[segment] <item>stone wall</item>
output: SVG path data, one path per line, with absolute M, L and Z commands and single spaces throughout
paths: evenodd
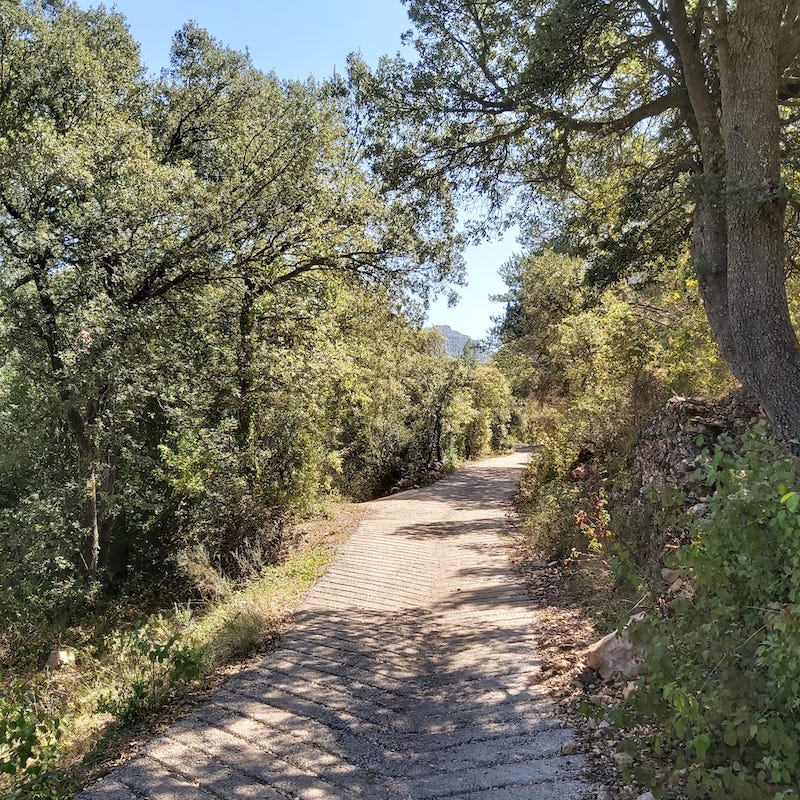
M 723 398 L 713 401 L 692 397 L 672 397 L 640 433 L 635 446 L 633 470 L 637 480 L 639 493 L 668 486 L 673 487 L 685 494 L 687 509 L 706 502 L 711 489 L 695 477 L 695 472 L 700 465 L 700 453 L 705 446 L 711 449 L 725 433 L 735 439 L 756 419 L 765 424 L 767 419 L 758 405 L 739 391 Z

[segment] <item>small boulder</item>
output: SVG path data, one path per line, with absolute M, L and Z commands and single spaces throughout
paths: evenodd
M 670 585 L 674 584 L 675 581 L 681 578 L 681 574 L 679 570 L 672 569 L 666 568 L 662 568 L 661 573 L 661 577 L 665 584 Z
M 52 649 L 46 662 L 49 669 L 56 670 L 65 667 L 74 667 L 76 659 L 74 650 L 70 648 Z
M 578 749 L 578 743 L 574 740 L 570 739 L 563 743 L 561 750 L 562 755 L 572 755 L 576 753 Z
M 628 681 L 622 691 L 622 695 L 624 700 L 628 700 L 636 691 L 636 684 L 632 681 Z
M 629 753 L 623 752 L 617 752 L 613 754 L 613 758 L 617 765 L 621 767 L 630 765 L 633 761 L 633 757 Z
M 621 674 L 626 678 L 632 678 L 639 673 L 641 658 L 641 648 L 631 642 L 626 630 L 620 633 L 613 631 L 588 647 L 584 655 L 584 660 L 588 667 L 597 671 L 605 681 L 617 674 Z

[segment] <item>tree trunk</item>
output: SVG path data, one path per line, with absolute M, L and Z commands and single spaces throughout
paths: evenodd
M 699 290 L 709 324 L 719 349 L 720 355 L 737 380 L 747 388 L 753 384 L 745 363 L 739 354 L 735 341 L 729 312 L 727 262 L 727 223 L 724 205 L 719 193 L 705 194 L 698 199 L 694 213 L 691 250 L 693 264 L 698 280 Z
M 111 384 L 104 386 L 97 396 L 88 402 L 85 415 L 74 405 L 69 391 L 64 385 L 66 370 L 61 348 L 56 304 L 50 293 L 49 279 L 52 257 L 47 250 L 33 256 L 30 265 L 43 317 L 41 329 L 47 348 L 54 377 L 62 384 L 61 399 L 67 408 L 67 420 L 78 451 L 79 473 L 85 483 L 79 518 L 82 534 L 78 550 L 84 575 L 88 578 L 95 578 L 99 567 L 106 566 L 110 547 L 110 539 L 115 520 L 107 502 L 113 491 L 115 481 L 117 453 L 109 448 L 101 456 L 97 443 L 92 439 L 91 428 L 98 420 L 103 409 L 109 407 L 109 399 L 112 392 Z
M 84 481 L 84 490 L 81 506 L 80 521 L 82 536 L 79 551 L 84 573 L 87 578 L 95 578 L 99 569 L 107 565 L 115 517 L 109 503 L 115 484 L 117 455 L 110 447 L 101 452 L 89 429 L 97 422 L 104 400 L 94 400 L 89 403 L 85 417 L 75 407 L 69 410 L 68 419 L 78 451 L 80 473 Z
M 80 524 L 82 535 L 79 548 L 79 554 L 82 562 L 81 566 L 86 577 L 91 578 L 96 574 L 99 564 L 100 536 L 98 520 L 97 487 L 97 462 L 92 441 L 87 431 L 87 425 L 82 414 L 74 407 L 70 407 L 67 413 L 69 423 L 78 451 L 79 471 L 84 483 L 83 495 L 81 503 Z
M 251 491 L 255 487 L 256 473 L 253 428 L 253 372 L 256 287 L 252 281 L 245 279 L 245 287 L 239 311 L 239 331 L 238 376 L 239 402 L 237 420 L 237 437 L 245 478 Z
M 668 9 L 676 45 L 680 54 L 681 67 L 690 105 L 687 111 L 687 124 L 701 152 L 702 169 L 693 220 L 692 239 L 692 261 L 697 276 L 700 293 L 711 329 L 723 359 L 737 379 L 748 388 L 753 383 L 745 361 L 739 354 L 733 333 L 728 302 L 727 249 L 727 217 L 724 193 L 725 165 L 726 158 L 718 111 L 719 98 L 709 87 L 710 82 L 698 40 L 691 29 L 684 0 L 668 0 Z
M 784 3 L 773 0 L 750 0 L 739 4 L 729 20 L 722 20 L 719 52 L 722 111 L 722 127 L 726 158 L 728 285 L 728 304 L 734 341 L 757 396 L 777 434 L 789 442 L 800 438 L 800 353 L 788 309 L 785 280 L 784 206 L 780 173 L 780 125 L 777 101 L 779 70 L 776 48 Z M 796 443 L 791 448 L 800 453 Z
M 98 517 L 97 488 L 97 476 L 92 463 L 89 468 L 85 484 L 81 514 L 81 526 L 83 533 L 83 537 L 81 545 L 81 554 L 84 570 L 87 577 L 93 577 L 97 572 L 99 564 L 100 542 L 100 537 Z
M 106 448 L 102 454 L 100 461 L 98 509 L 98 567 L 105 569 L 109 566 L 112 533 L 117 520 L 115 511 L 112 507 L 111 499 L 114 491 L 116 476 L 116 468 L 118 453 L 111 448 Z

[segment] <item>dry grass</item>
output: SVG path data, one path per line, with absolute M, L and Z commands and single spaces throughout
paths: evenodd
M 189 615 L 185 607 L 163 617 L 182 643 L 189 643 L 201 650 L 203 667 L 200 678 L 179 693 L 168 694 L 166 704 L 134 724 L 123 725 L 113 715 L 97 711 L 97 699 L 102 693 L 124 680 L 124 664 L 115 664 L 110 657 L 98 657 L 92 651 L 78 652 L 78 667 L 41 674 L 37 679 L 63 722 L 59 759 L 38 786 L 29 784 L 14 792 L 10 783 L 0 781 L 0 797 L 55 800 L 71 797 L 87 784 L 126 761 L 144 741 L 215 689 L 224 680 L 262 657 L 274 646 L 309 587 L 322 575 L 336 547 L 354 531 L 364 514 L 363 508 L 342 501 L 329 507 L 323 517 L 298 524 L 286 531 L 278 558 L 267 566 L 265 554 L 244 546 L 238 556 L 249 563 L 249 580 L 237 586 L 215 573 L 212 565 L 199 553 L 187 554 L 186 565 L 207 588 L 205 606 Z

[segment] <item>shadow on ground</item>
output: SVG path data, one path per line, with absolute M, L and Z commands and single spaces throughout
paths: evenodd
M 364 800 L 580 800 L 593 795 L 593 788 L 581 776 L 581 759 L 561 755 L 561 747 L 571 734 L 559 724 L 550 700 L 539 685 L 539 669 L 525 588 L 513 580 L 499 536 L 519 469 L 477 465 L 428 487 L 374 503 L 380 518 L 355 536 L 351 554 L 329 573 L 327 588 L 297 616 L 294 627 L 267 661 L 232 678 L 203 706 L 178 722 L 114 774 L 79 795 L 80 800 L 235 798 L 327 800 L 357 798 Z M 374 564 L 378 538 L 400 562 Z M 431 601 L 422 603 L 414 592 L 427 581 Z M 446 569 L 431 564 L 446 557 Z M 366 587 L 376 586 L 374 604 Z M 391 592 L 399 593 L 393 608 Z

